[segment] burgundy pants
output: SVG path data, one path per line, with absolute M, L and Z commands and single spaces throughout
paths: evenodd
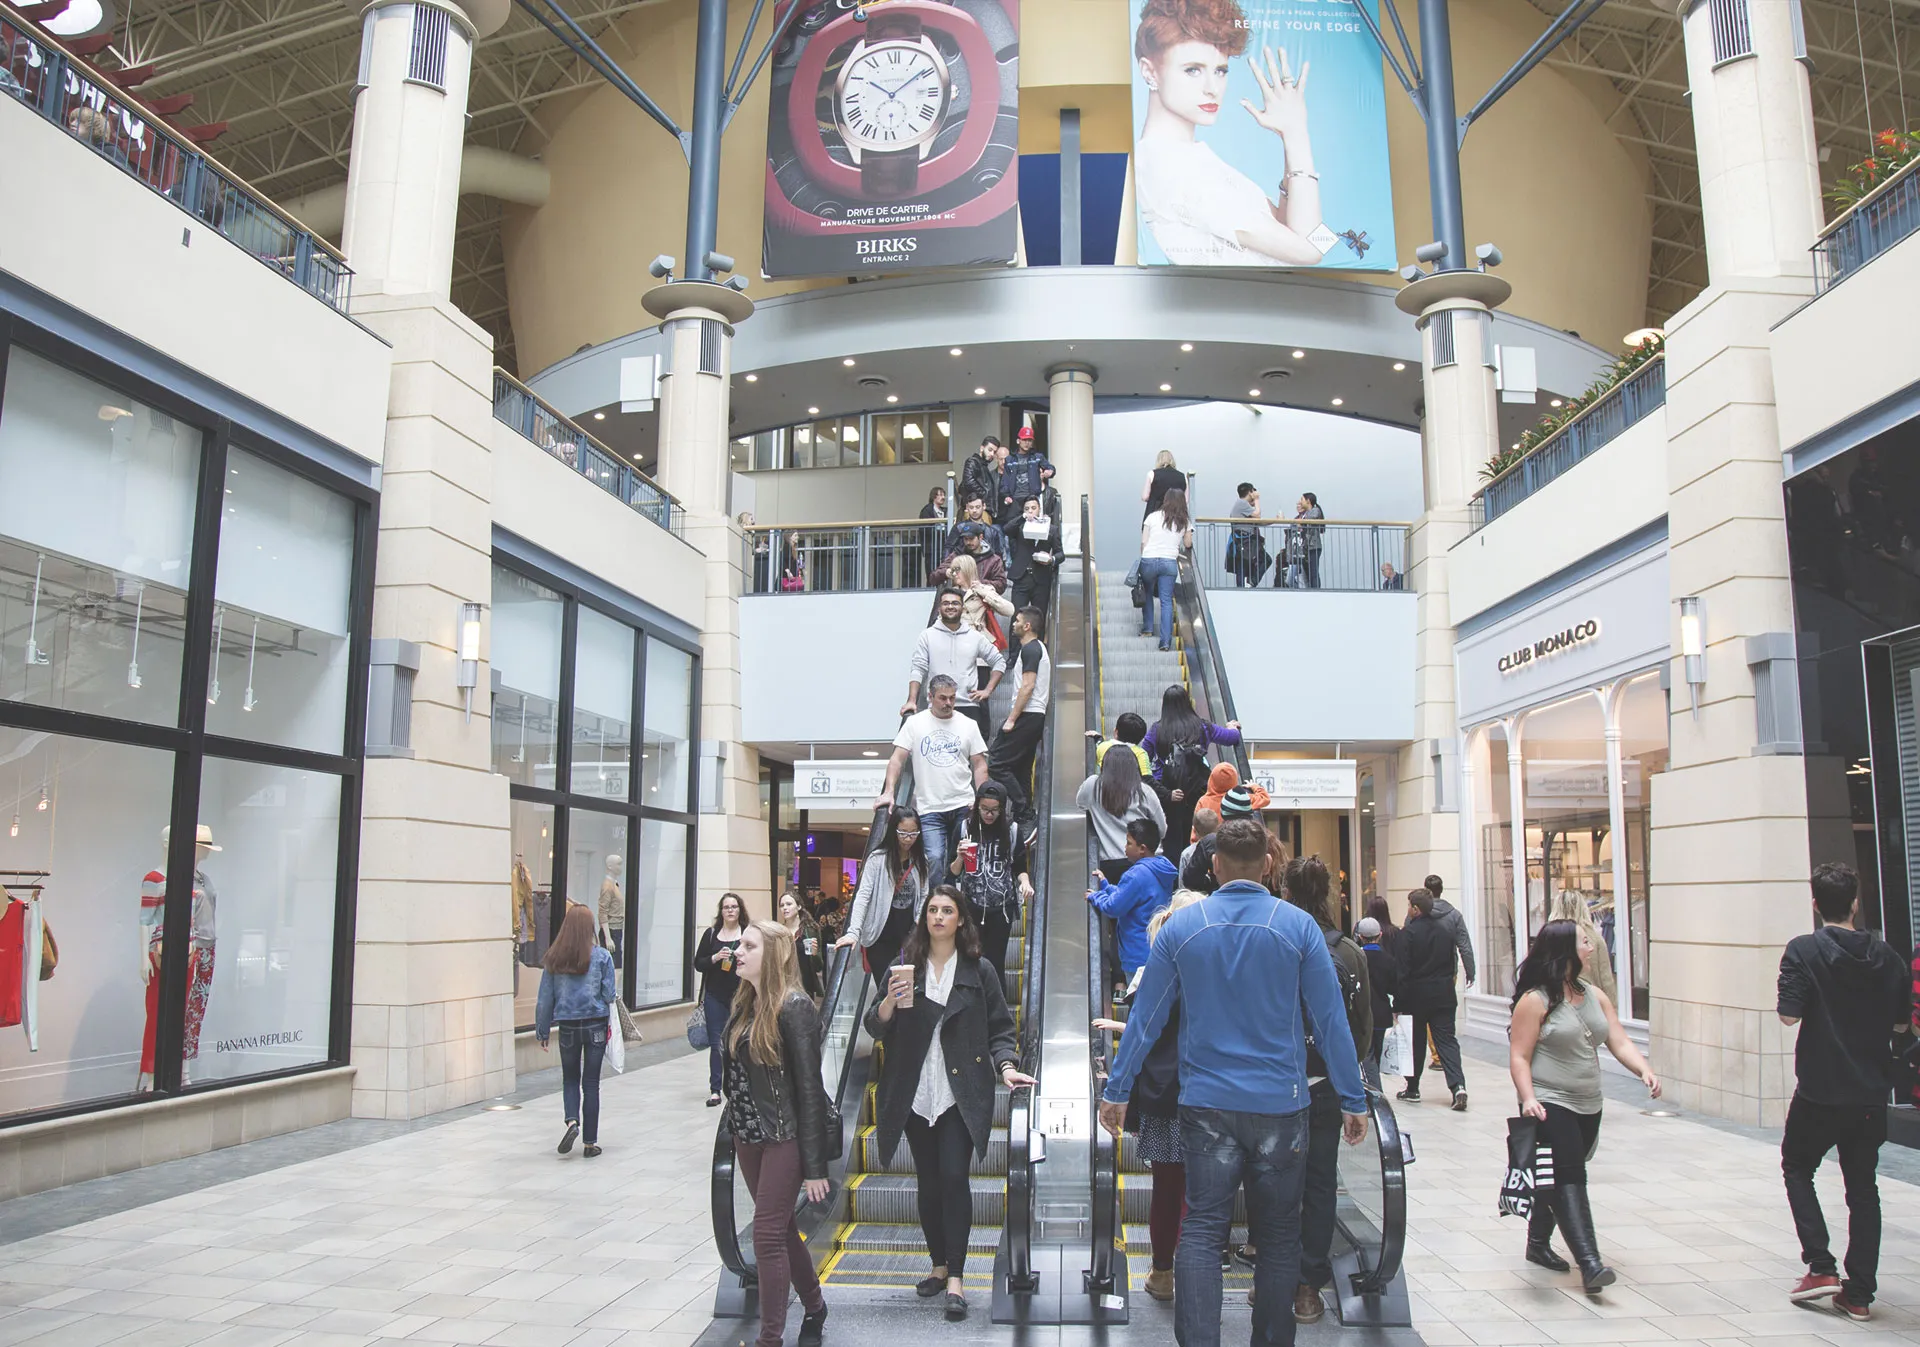
M 1152 1267 L 1159 1272 L 1172 1269 L 1186 1207 L 1184 1164 L 1156 1162 L 1151 1165 L 1152 1193 L 1150 1208 L 1150 1232 Z
M 785 1333 L 790 1287 L 798 1290 L 803 1307 L 809 1312 L 819 1309 L 825 1302 L 811 1256 L 795 1225 L 794 1211 L 803 1178 L 797 1140 L 770 1144 L 736 1143 L 736 1153 L 754 1200 L 753 1243 L 757 1265 L 761 1327 L 757 1347 L 781 1347 Z

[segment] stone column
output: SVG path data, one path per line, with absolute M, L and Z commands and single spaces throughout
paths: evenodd
M 1791 1034 L 1774 1015 L 1776 963 L 1783 943 L 1809 928 L 1807 797 L 1801 758 L 1754 754 L 1759 730 L 1745 647 L 1750 636 L 1795 630 L 1783 509 L 1781 448 L 1773 404 L 1768 329 L 1812 293 L 1809 249 L 1820 223 L 1812 113 L 1805 71 L 1794 57 L 1789 6 L 1747 2 L 1722 6 L 1722 22 L 1744 14 L 1751 54 L 1716 52 L 1712 6 L 1697 0 L 1685 11 L 1684 34 L 1701 175 L 1710 275 L 1709 287 L 1667 325 L 1669 545 L 1673 649 L 1679 651 L 1678 598 L 1700 596 L 1705 619 L 1705 684 L 1693 712 L 1679 657 L 1673 660 L 1669 769 L 1653 780 L 1650 871 L 1651 1058 L 1681 1107 L 1762 1125 L 1779 1125 L 1792 1090 Z
M 1057 470 L 1052 483 L 1061 496 L 1063 544 L 1067 551 L 1076 554 L 1080 546 L 1080 496 L 1091 494 L 1093 475 L 1093 416 L 1096 369 L 1085 364 L 1067 363 L 1051 367 L 1047 372 L 1050 393 L 1048 427 L 1048 457 Z
M 702 624 L 701 753 L 696 914 L 711 913 L 724 891 L 741 893 L 754 917 L 772 916 L 769 826 L 759 807 L 759 754 L 741 742 L 740 597 L 744 589 L 743 535 L 728 510 L 728 436 L 733 325 L 752 315 L 753 303 L 745 295 L 713 282 L 679 281 L 655 287 L 642 301 L 668 334 L 668 353 L 661 387 L 658 465 L 662 486 L 679 500 L 685 512 L 685 538 L 706 556 L 706 609 Z

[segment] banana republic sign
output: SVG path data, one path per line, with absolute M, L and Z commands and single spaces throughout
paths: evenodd
M 1497 668 L 1504 675 L 1511 675 L 1530 668 L 1547 659 L 1597 639 L 1601 631 L 1598 618 L 1589 618 L 1517 649 L 1500 657 Z

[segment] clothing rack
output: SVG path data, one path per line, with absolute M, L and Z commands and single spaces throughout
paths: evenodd
M 37 894 L 45 890 L 45 885 L 37 882 L 20 882 L 21 880 L 36 881 L 50 878 L 51 872 L 43 870 L 0 870 L 0 890 L 10 891 L 17 889 L 24 890 Z

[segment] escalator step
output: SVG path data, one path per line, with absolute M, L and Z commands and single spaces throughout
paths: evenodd
M 863 1128 L 859 1136 L 856 1160 L 860 1171 L 871 1174 L 884 1173 L 912 1175 L 915 1171 L 911 1152 L 903 1136 L 891 1157 L 879 1157 L 875 1129 Z M 1005 1176 L 1008 1171 L 1009 1133 L 1004 1126 L 991 1131 L 986 1157 L 975 1157 L 971 1173 L 982 1176 Z
M 927 1256 L 925 1238 L 919 1224 L 858 1222 L 842 1226 L 835 1236 L 834 1248 L 845 1251 L 885 1254 L 913 1254 L 923 1259 Z M 970 1257 L 981 1254 L 991 1257 L 997 1248 L 1000 1235 L 999 1228 L 975 1225 L 972 1229 L 968 1246 Z
M 996 1086 L 996 1095 L 991 1127 L 1004 1129 L 1008 1126 L 1011 1101 L 1010 1093 L 1003 1086 Z M 877 1085 L 871 1081 L 866 1087 L 860 1110 L 859 1122 L 863 1125 L 873 1125 L 877 1119 L 876 1111 Z
M 913 1175 L 867 1174 L 849 1182 L 849 1214 L 855 1222 L 909 1223 L 918 1221 L 917 1184 Z M 977 1224 L 996 1225 L 1001 1223 L 1006 1200 L 1006 1179 L 999 1177 L 976 1176 L 969 1179 L 972 1196 L 973 1219 Z
M 823 1285 L 852 1289 L 903 1290 L 912 1288 L 929 1273 L 928 1257 L 924 1246 L 913 1252 L 887 1253 L 844 1252 L 832 1255 L 820 1273 Z M 977 1304 L 990 1296 L 993 1282 L 994 1246 L 976 1253 L 970 1243 L 968 1267 L 963 1275 L 970 1299 Z M 997 1246 L 999 1231 L 991 1231 Z

